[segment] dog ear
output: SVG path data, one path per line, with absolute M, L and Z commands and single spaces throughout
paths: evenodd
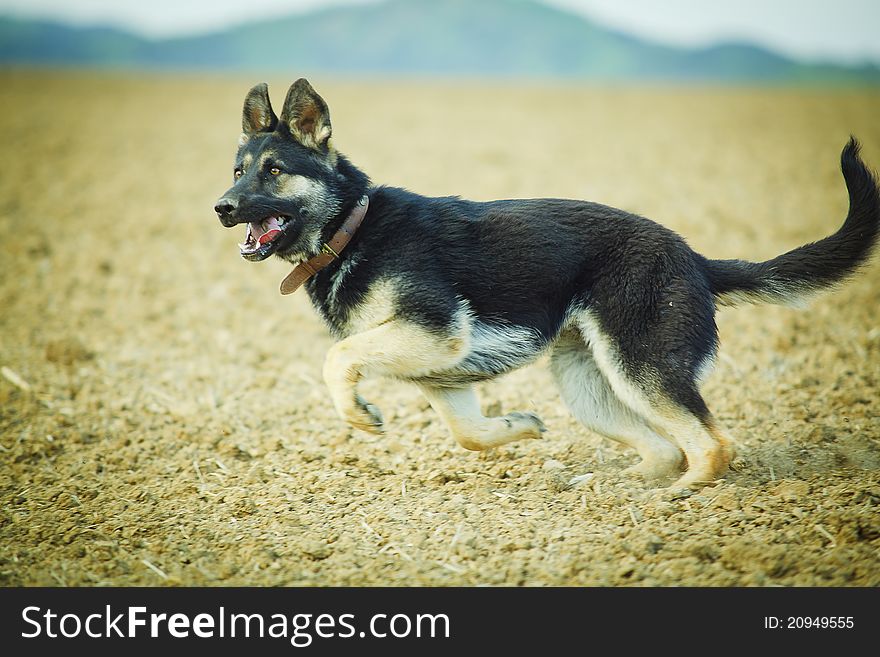
M 326 103 L 315 91 L 306 79 L 300 78 L 289 89 L 281 115 L 281 122 L 287 125 L 293 137 L 304 146 L 320 151 L 324 149 L 332 132 L 328 107 Z
M 242 128 L 245 136 L 260 132 L 272 132 L 278 124 L 278 119 L 271 106 L 268 94 L 268 87 L 266 83 L 260 83 L 252 88 L 245 97 L 242 119 Z

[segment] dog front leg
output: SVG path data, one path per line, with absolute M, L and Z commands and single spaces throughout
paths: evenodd
M 481 411 L 478 397 L 471 386 L 453 387 L 443 387 L 421 386 L 423 393 L 432 406 L 447 424 L 452 435 L 461 446 L 469 450 L 484 450 L 518 440 L 540 438 L 545 429 L 544 424 L 536 414 L 529 412 L 513 412 L 501 417 L 485 417 Z
M 355 428 L 376 434 L 383 433 L 383 422 L 380 410 L 357 394 L 357 385 L 364 376 L 386 376 L 412 378 L 452 367 L 463 358 L 467 350 L 467 339 L 460 335 L 438 335 L 411 322 L 395 320 L 344 339 L 334 345 L 327 354 L 323 374 L 338 415 Z

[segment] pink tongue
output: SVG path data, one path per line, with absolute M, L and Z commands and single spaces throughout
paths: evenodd
M 250 227 L 250 235 L 255 238 L 260 245 L 264 245 L 276 237 L 281 231 L 276 217 L 272 217 L 260 222 L 251 222 Z
M 258 240 L 261 245 L 265 244 L 274 239 L 281 231 L 277 229 L 271 229 L 260 236 Z

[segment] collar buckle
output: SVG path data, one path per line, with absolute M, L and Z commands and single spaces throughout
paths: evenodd
M 284 295 L 292 293 L 311 277 L 315 275 L 334 260 L 340 257 L 339 253 L 345 248 L 365 218 L 369 205 L 369 197 L 365 194 L 358 202 L 340 228 L 328 243 L 322 245 L 320 253 L 312 258 L 296 266 L 281 283 L 280 292 Z M 331 256 L 329 259 L 323 256 Z

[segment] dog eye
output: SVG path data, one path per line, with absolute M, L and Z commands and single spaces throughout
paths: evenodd
M 275 176 L 279 175 L 281 171 L 280 168 L 276 167 L 272 167 L 271 169 L 270 167 L 270 175 L 271 173 L 274 177 Z
M 240 178 L 243 174 L 243 173 L 242 169 L 235 169 L 234 172 L 234 177 L 236 180 Z

